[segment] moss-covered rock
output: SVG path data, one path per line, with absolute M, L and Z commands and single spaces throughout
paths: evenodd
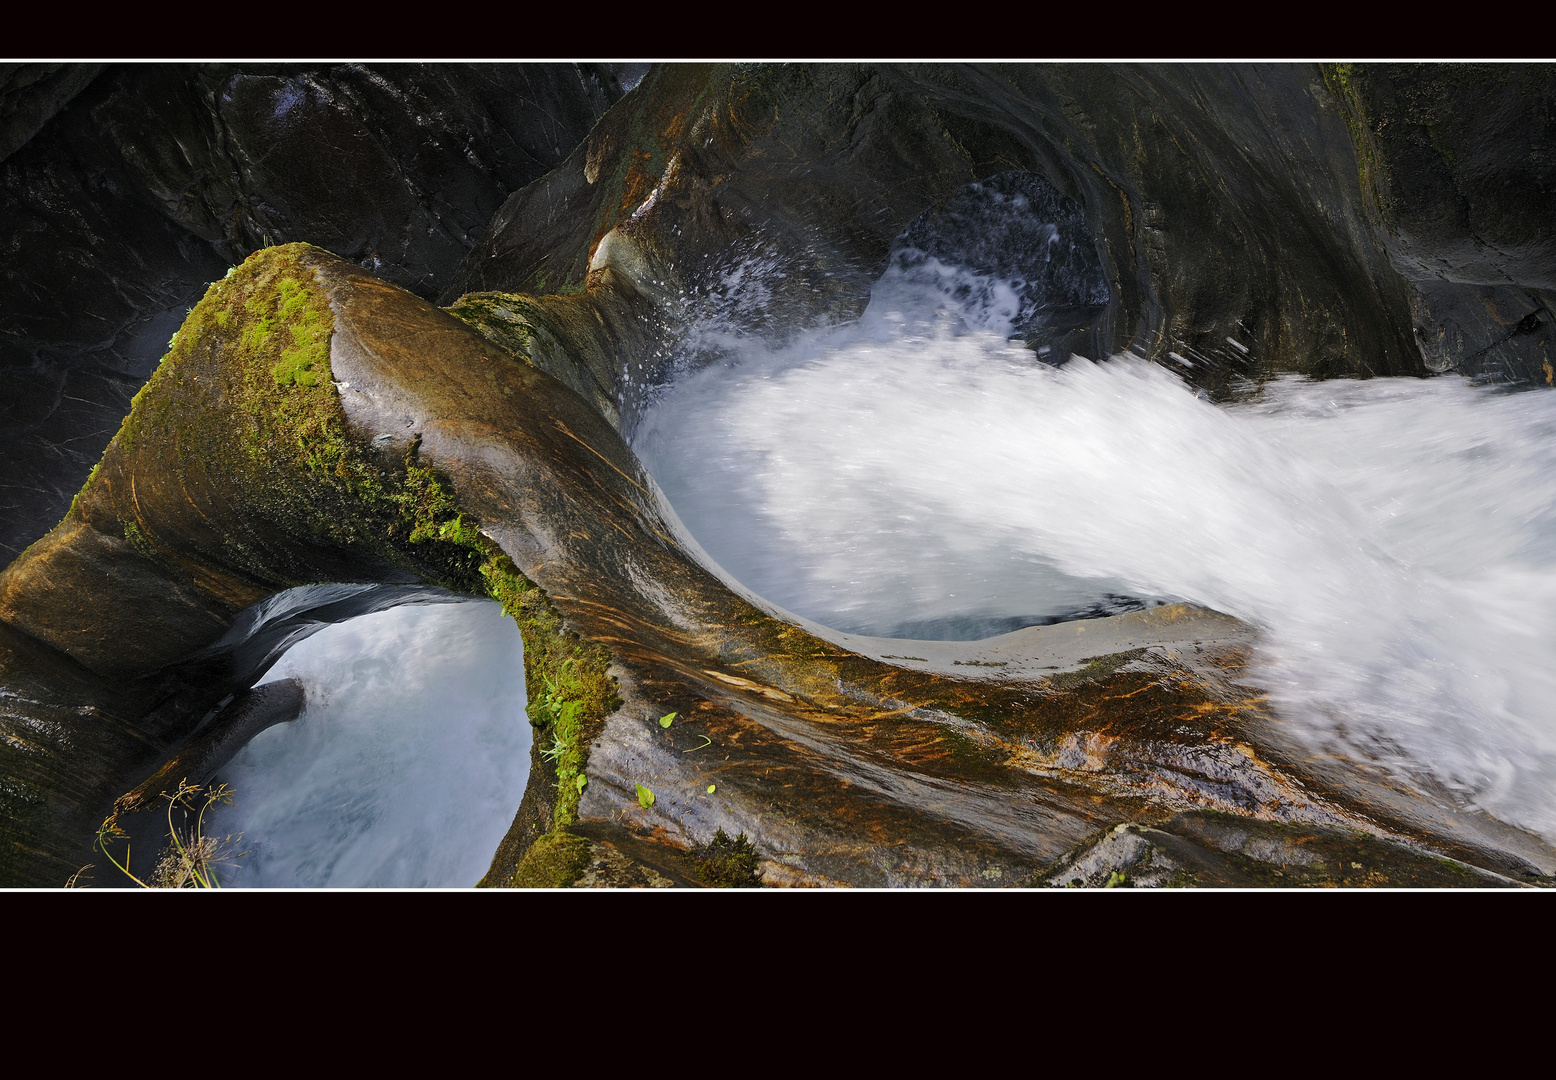
M 130 63 L 9 65 L 0 76 L 0 231 L 9 245 L 0 277 L 0 395 L 8 466 L 0 482 L 0 562 L 7 561 L 57 523 L 162 353 L 162 346 L 210 281 L 257 249 L 293 241 L 308 241 L 371 267 L 381 276 L 429 297 L 438 293 L 505 197 L 545 173 L 579 142 L 621 92 L 609 64 Z
M 759 853 L 743 831 L 735 838 L 729 837 L 721 827 L 707 843 L 693 848 L 690 854 L 700 879 L 710 886 L 724 888 L 751 888 L 761 885 Z
M 587 839 L 559 830 L 544 835 L 534 842 L 525 854 L 511 882 L 511 886 L 517 888 L 564 888 L 577 881 L 589 864 L 593 845 Z
M 411 454 L 393 461 L 352 438 L 330 373 L 329 349 L 334 317 L 309 264 L 311 248 L 296 245 L 260 252 L 210 288 L 190 315 L 62 523 L 0 576 L 0 617 L 106 676 L 140 676 L 181 658 L 219 638 L 237 612 L 277 590 L 321 580 L 429 581 L 458 591 L 484 593 L 480 556 L 459 535 L 457 511 L 441 480 Z M 126 638 L 116 628 L 150 618 L 160 632 Z

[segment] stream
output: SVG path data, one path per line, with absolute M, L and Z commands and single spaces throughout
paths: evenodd
M 300 718 L 260 733 L 219 776 L 234 791 L 234 802 L 208 815 L 206 835 L 243 834 L 235 849 L 249 853 L 223 869 L 222 880 L 227 887 L 471 887 L 484 873 L 521 800 L 528 772 L 531 729 L 525 713 L 522 643 L 517 628 L 494 601 L 402 606 L 329 626 L 291 648 L 263 681 L 294 677 L 307 688 L 307 704 Z
M 780 347 L 710 328 L 700 348 L 712 360 L 651 394 L 631 442 L 685 525 L 724 574 L 783 608 L 839 630 L 883 636 L 978 639 L 1025 625 L 1106 614 L 1173 599 L 1236 615 L 1263 632 L 1249 683 L 1270 692 L 1284 722 L 1308 745 L 1370 760 L 1413 782 L 1556 840 L 1556 672 L 1548 661 L 1556 630 L 1556 476 L 1545 460 L 1556 431 L 1556 394 L 1477 384 L 1456 376 L 1313 381 L 1293 376 L 1245 387 L 1232 404 L 1215 405 L 1166 366 L 1128 355 L 1052 366 L 1016 339 L 989 304 L 1000 290 L 957 288 L 954 267 L 935 278 L 884 280 L 860 321 L 799 336 Z
M 1294 736 L 1315 748 L 1374 761 L 1410 782 L 1556 840 L 1556 672 L 1548 662 L 1556 628 L 1556 474 L 1544 460 L 1556 432 L 1556 394 L 1474 384 L 1457 376 L 1313 382 L 1294 376 L 1242 387 L 1231 403 L 1215 404 L 1169 367 L 1126 354 L 1098 363 L 1051 347 L 1108 298 L 1093 257 L 1030 214 L 1026 195 L 993 189 L 952 223 L 1011 239 L 1046 269 L 1019 277 L 996 258 L 917 225 L 919 248 L 898 250 L 861 319 L 768 342 L 714 313 L 688 332 L 679 364 L 655 385 L 622 371 L 631 445 L 717 571 L 778 606 L 840 631 L 895 638 L 977 639 L 1025 627 L 1187 601 L 1236 616 L 1261 631 L 1249 683 L 1267 691 Z M 298 677 L 309 690 L 304 716 L 258 736 L 223 773 L 239 799 L 215 821 L 252 848 L 230 885 L 332 887 L 473 885 L 521 801 L 529 758 L 520 637 L 494 603 L 399 608 L 328 628 L 292 649 L 269 677 Z M 1062 207 L 1034 188 L 1027 195 L 1063 224 Z M 725 276 L 749 291 L 747 267 Z

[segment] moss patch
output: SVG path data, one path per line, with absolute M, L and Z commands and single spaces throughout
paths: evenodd
M 445 309 L 448 313 L 465 322 L 483 336 L 508 352 L 525 359 L 530 359 L 534 340 L 533 320 L 538 306 L 531 296 L 496 292 L 463 294 L 452 306 Z
M 554 824 L 559 829 L 575 821 L 583 786 L 588 747 L 609 714 L 621 705 L 614 679 L 606 672 L 610 661 L 610 649 L 563 631 L 561 617 L 543 591 L 525 578 L 507 556 L 493 550 L 481 568 L 489 595 L 498 600 L 520 629 L 524 644 L 528 713 L 539 738 L 546 740 L 545 755 L 555 763 L 558 782 Z
M 155 558 L 155 550 L 147 539 L 135 520 L 131 519 L 122 521 L 122 530 L 125 538 L 137 552 L 148 558 Z
M 759 871 L 760 858 L 755 846 L 743 831 L 733 840 L 720 827 L 708 844 L 695 847 L 689 852 L 699 878 L 710 886 L 726 888 L 752 888 L 761 886 Z
M 588 867 L 592 845 L 584 838 L 562 831 L 555 831 L 539 838 L 524 855 L 511 883 L 515 888 L 564 888 L 574 883 Z
M 1395 209 L 1389 193 L 1389 176 L 1375 140 L 1368 104 L 1363 90 L 1360 66 L 1352 64 L 1331 63 L 1320 65 L 1326 86 L 1338 104 L 1340 113 L 1349 131 L 1357 161 L 1358 178 L 1365 201 L 1376 213 L 1380 221 L 1392 230 L 1395 219 Z

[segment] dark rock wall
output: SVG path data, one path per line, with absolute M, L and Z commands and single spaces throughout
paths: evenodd
M 260 247 L 296 240 L 313 241 L 424 297 L 437 294 L 508 194 L 542 175 L 571 150 L 622 92 L 612 68 L 601 65 L 143 65 L 8 65 L 0 69 L 0 449 L 8 462 L 0 478 L 0 561 L 6 560 L 58 521 L 204 285 Z
M 969 183 L 1018 169 L 1040 174 L 1085 208 L 1109 284 L 1109 311 L 1077 351 L 1096 358 L 1129 348 L 1170 364 L 1213 393 L 1284 370 L 1320 376 L 1426 373 L 1410 333 L 1410 293 L 1370 226 L 1348 126 L 1318 67 L 1310 65 L 877 65 L 658 66 L 556 171 L 510 197 L 443 297 L 469 291 L 564 292 L 582 289 L 591 269 L 610 262 L 659 299 L 684 322 L 717 315 L 754 334 L 781 335 L 787 327 L 852 317 L 863 307 L 896 239 L 917 216 Z
M 93 80 L 104 68 L 104 64 L 0 63 L 0 162 L 34 136 L 40 128 Z
M 1549 65 L 1381 65 L 1334 65 L 1325 72 L 1360 148 L 1361 173 L 1381 241 L 1410 288 L 1414 332 L 1426 364 L 1434 371 L 1449 370 L 1506 381 L 1556 385 L 1552 367 L 1556 310 L 1556 67 Z

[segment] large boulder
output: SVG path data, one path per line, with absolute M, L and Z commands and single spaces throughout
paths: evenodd
M 204 285 L 260 247 L 296 240 L 317 243 L 427 297 L 439 293 L 505 196 L 543 174 L 573 148 L 622 91 L 609 65 L 247 65 L 131 64 L 119 65 L 12 65 L 0 69 L 0 238 L 0 440 L 9 464 L 0 486 L 0 551 L 12 556 L 58 520 Z

